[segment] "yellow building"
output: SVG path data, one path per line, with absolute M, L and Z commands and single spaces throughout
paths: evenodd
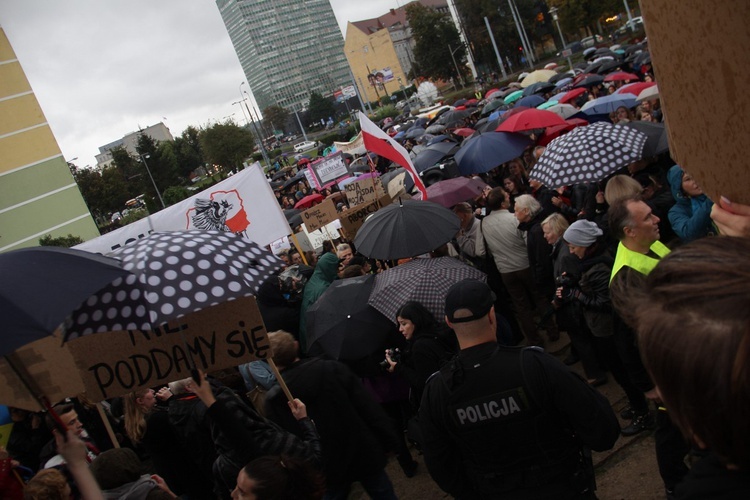
M 40 238 L 49 235 L 56 237 L 72 234 L 86 240 L 99 236 L 99 231 L 82 197 L 42 110 L 4 31 L 0 26 L 0 252 L 37 245 Z

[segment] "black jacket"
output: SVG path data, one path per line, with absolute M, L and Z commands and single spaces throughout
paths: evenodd
M 530 267 L 532 271 L 536 288 L 541 293 L 547 298 L 551 299 L 555 292 L 553 261 L 552 256 L 552 246 L 545 240 L 541 223 L 545 216 L 540 213 L 529 221 L 519 224 L 518 228 L 526 233 L 526 243 Z
M 343 487 L 353 482 L 380 472 L 386 466 L 386 452 L 396 450 L 398 445 L 392 422 L 362 384 L 346 366 L 336 361 L 308 358 L 297 362 L 283 370 L 283 376 L 292 394 L 305 403 L 309 417 L 315 422 L 322 442 L 327 488 L 333 490 Z M 267 393 L 266 408 L 267 416 L 288 431 L 298 433 L 299 429 L 287 405 L 285 396 L 278 386 Z
M 401 361 L 396 364 L 395 372 L 401 374 L 408 381 L 411 391 L 410 398 L 413 408 L 418 408 L 427 379 L 444 365 L 458 350 L 458 344 L 452 331 L 446 331 L 437 327 L 429 331 L 418 334 L 410 341 L 402 354 Z

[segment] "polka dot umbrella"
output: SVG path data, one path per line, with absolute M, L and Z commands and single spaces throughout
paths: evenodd
M 113 255 L 122 260 L 122 267 L 133 274 L 116 280 L 92 296 L 69 317 L 65 324 L 65 340 L 100 332 L 127 330 L 150 330 L 170 320 L 235 299 L 255 294 L 258 286 L 282 266 L 282 262 L 266 250 L 252 242 L 232 233 L 217 231 L 185 230 L 187 231 L 156 232 L 116 251 Z
M 580 127 L 550 142 L 546 149 L 530 173 L 528 178 L 538 180 L 550 188 L 555 188 L 579 183 L 599 181 L 618 169 L 642 158 L 647 135 L 628 127 L 619 127 L 606 122 L 598 122 L 585 127 Z

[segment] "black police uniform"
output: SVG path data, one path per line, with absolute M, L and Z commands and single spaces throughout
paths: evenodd
M 566 498 L 594 498 L 593 470 L 586 448 L 599 451 L 612 448 L 619 435 L 619 425 L 607 399 L 556 359 L 537 348 L 508 348 L 492 342 L 467 348 L 429 380 L 423 396 L 419 417 L 424 439 L 423 446 L 425 461 L 432 477 L 443 490 L 458 498 L 509 499 Z

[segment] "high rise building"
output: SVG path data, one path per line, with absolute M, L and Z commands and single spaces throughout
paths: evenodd
M 99 147 L 99 154 L 96 155 L 97 165 L 97 169 L 102 169 L 112 165 L 113 161 L 112 150 L 119 147 L 124 148 L 131 156 L 137 156 L 137 149 L 138 139 L 141 134 L 145 134 L 156 142 L 175 141 L 170 131 L 162 121 L 157 124 L 145 127 L 136 132 L 132 132 L 126 135 L 122 138 L 105 145 Z
M 324 96 L 330 96 L 342 87 L 351 84 L 347 62 L 343 49 L 344 42 L 331 6 L 328 0 L 215 0 L 256 101 L 261 110 L 273 105 L 279 105 L 289 110 L 301 110 L 307 106 L 312 92 L 317 92 Z
M 72 234 L 86 240 L 99 236 L 99 231 L 83 199 L 73 176 L 23 70 L 3 30 L 0 26 L 0 252 L 39 245 L 39 239 L 45 236 L 62 237 Z

